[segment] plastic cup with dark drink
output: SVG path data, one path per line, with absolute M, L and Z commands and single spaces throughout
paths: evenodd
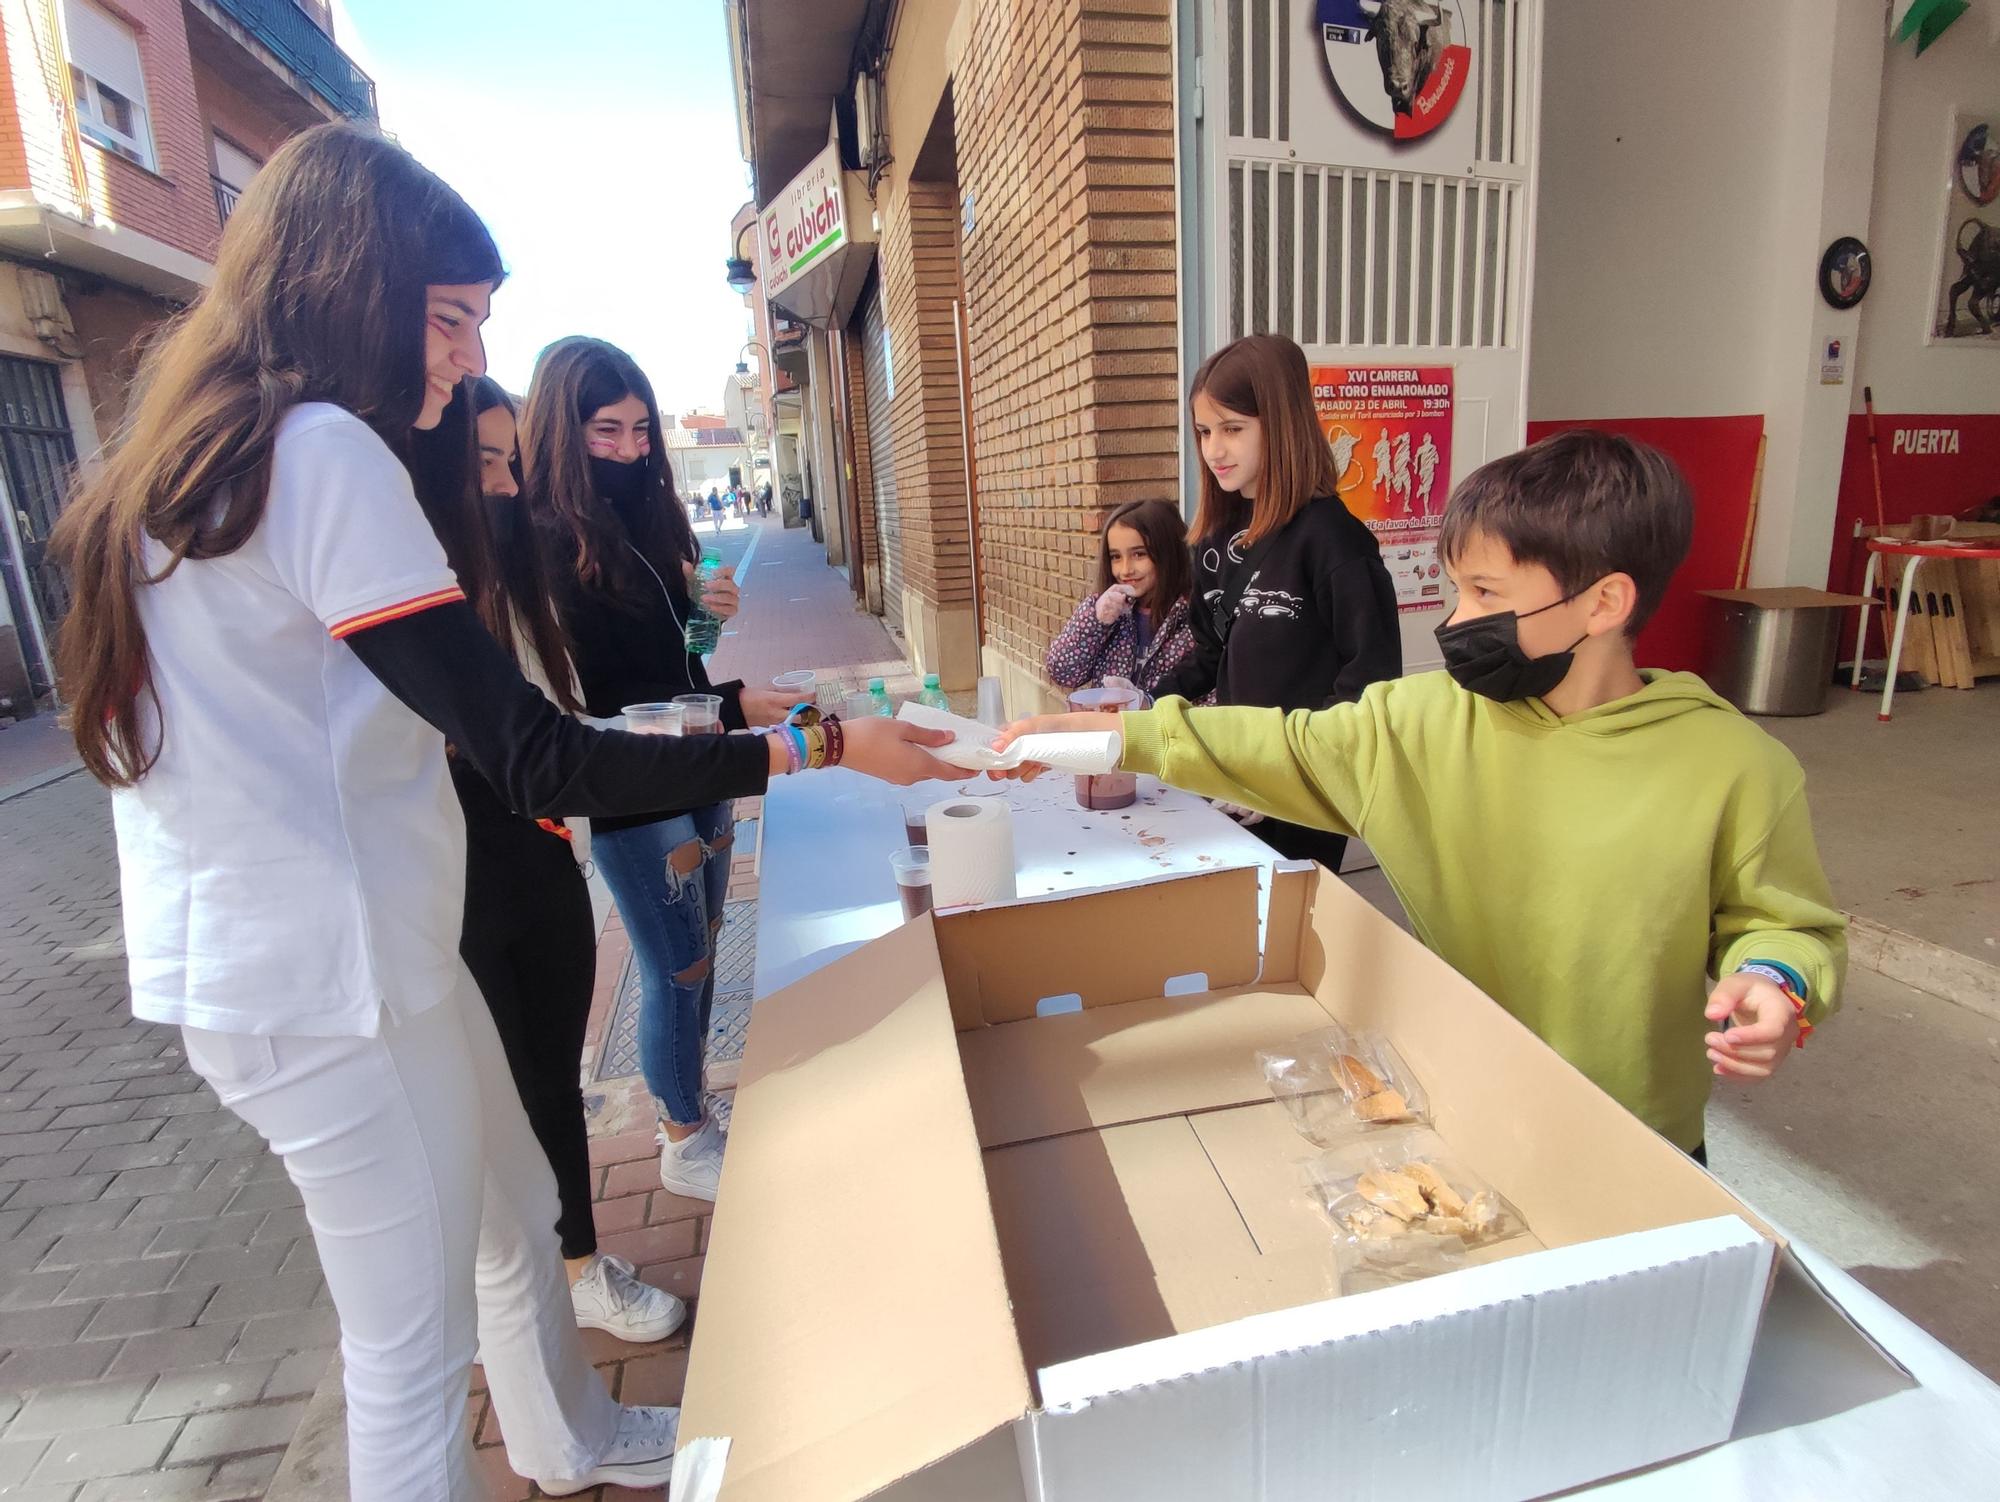
M 707 694 L 677 695 L 672 702 L 682 709 L 682 734 L 719 734 L 722 730 L 720 711 L 722 702 L 720 696 Z
M 932 899 L 930 852 L 927 846 L 915 845 L 892 854 L 891 861 L 905 922 L 932 910 Z
M 926 813 L 929 806 L 929 801 L 907 801 L 901 806 L 906 845 L 913 848 L 927 846 L 927 832 Z
M 621 709 L 627 731 L 638 734 L 679 735 L 683 733 L 683 706 L 677 702 L 630 704 Z
M 1076 800 L 1081 807 L 1092 810 L 1114 810 L 1129 807 L 1138 800 L 1136 774 L 1121 772 L 1078 775 L 1075 780 Z M 1128 709 L 1136 710 L 1150 707 L 1151 698 L 1134 687 L 1106 686 L 1079 690 L 1069 695 L 1068 706 L 1072 712 L 1093 712 L 1114 716 Z

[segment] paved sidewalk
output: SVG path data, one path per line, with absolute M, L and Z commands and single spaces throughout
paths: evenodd
M 275 1157 L 183 1066 L 177 1030 L 134 1021 L 128 1007 L 108 798 L 87 776 L 68 776 L 0 804 L 0 1494 L 20 1502 L 233 1502 L 261 1497 L 336 1342 L 335 1324 L 296 1193 Z

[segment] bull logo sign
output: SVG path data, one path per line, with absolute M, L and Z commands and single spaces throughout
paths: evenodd
M 1318 0 L 1318 21 L 1331 78 L 1347 105 L 1366 122 L 1398 141 L 1415 141 L 1435 131 L 1451 117 L 1467 87 L 1471 72 L 1471 50 L 1464 36 L 1464 21 L 1456 5 L 1440 0 Z

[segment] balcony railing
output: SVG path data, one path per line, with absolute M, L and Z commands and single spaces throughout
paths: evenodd
M 212 175 L 211 179 L 219 220 L 222 224 L 226 225 L 239 198 L 241 190 L 218 177 Z
M 374 83 L 294 0 L 209 0 L 214 6 L 246 29 L 325 100 L 348 117 L 372 121 L 378 118 Z

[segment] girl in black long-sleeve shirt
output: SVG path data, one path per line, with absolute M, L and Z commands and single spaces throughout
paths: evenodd
M 1190 390 L 1191 417 L 1204 462 L 1201 499 L 1194 529 L 1193 655 L 1155 690 L 1196 699 L 1212 690 L 1220 704 L 1316 709 L 1358 698 L 1367 684 L 1401 675 L 1401 648 L 1393 586 L 1372 533 L 1340 502 L 1334 455 L 1316 421 L 1304 351 L 1284 336 L 1256 334 L 1225 347 L 1201 366 Z M 1263 818 L 1250 827 L 1287 857 L 1313 859 L 1338 870 L 1346 838 Z

